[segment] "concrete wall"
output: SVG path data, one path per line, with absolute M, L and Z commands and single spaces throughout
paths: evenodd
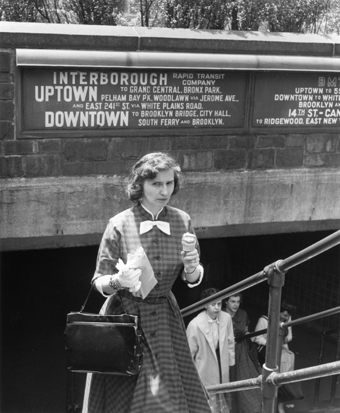
M 18 133 L 18 102 L 15 97 L 18 86 L 18 72 L 15 62 L 17 48 L 86 50 L 174 52 L 222 54 L 323 57 L 340 61 L 340 37 L 252 32 L 224 32 L 116 27 L 98 27 L 0 22 L 0 193 L 1 245 L 4 250 L 84 245 L 97 243 L 109 217 L 129 206 L 124 193 L 127 172 L 136 159 L 151 151 L 166 151 L 172 153 L 180 163 L 185 177 L 183 189 L 173 200 L 174 205 L 189 211 L 200 238 L 340 229 L 340 130 L 299 132 L 255 132 L 212 133 L 207 135 L 164 132 L 161 136 L 145 135 L 90 137 L 36 137 L 32 134 L 24 139 Z

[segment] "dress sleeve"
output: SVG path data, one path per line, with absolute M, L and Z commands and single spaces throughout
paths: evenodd
M 197 329 L 196 325 L 195 320 L 192 320 L 189 324 L 186 331 L 187 335 L 188 342 L 191 354 L 193 359 L 195 360 L 196 354 L 197 354 L 199 349 L 197 337 Z
M 119 271 L 115 268 L 119 258 L 120 244 L 120 234 L 117 230 L 112 220 L 110 220 L 103 234 L 98 253 L 97 257 L 96 268 L 92 281 L 103 275 L 110 275 L 118 272 Z
M 229 366 L 234 366 L 235 364 L 235 345 L 234 334 L 233 325 L 231 317 L 229 317 L 228 321 L 227 330 L 228 342 L 229 362 Z
M 291 341 L 293 337 L 292 332 L 292 328 L 290 325 L 288 328 L 288 334 L 286 338 L 286 341 L 289 342 Z M 288 320 L 289 323 L 292 319 L 291 318 L 291 315 Z
M 246 322 L 246 327 L 249 327 L 250 321 L 249 317 L 247 312 L 245 312 Z
M 255 332 L 258 331 L 265 329 L 267 329 L 268 325 L 268 321 L 263 317 L 260 317 L 257 324 L 255 328 Z M 264 335 L 261 335 L 254 337 L 254 342 L 255 342 L 259 345 L 265 346 L 267 343 L 267 334 L 262 334 Z
M 196 282 L 192 283 L 189 283 L 186 279 L 186 274 L 184 270 L 182 272 L 182 278 L 185 283 L 186 281 L 186 283 L 189 288 L 193 288 L 201 284 L 202 280 L 203 280 L 204 272 L 204 268 L 202 264 L 200 264 L 198 265 L 199 269 L 199 276 Z

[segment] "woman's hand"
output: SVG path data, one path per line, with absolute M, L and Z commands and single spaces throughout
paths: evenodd
M 116 275 L 116 281 L 118 281 L 119 285 L 124 288 L 128 288 L 130 292 L 136 292 L 140 289 L 141 285 L 139 278 L 142 272 L 141 269 L 137 268 L 131 268 L 120 259 L 119 259 L 117 265 L 116 263 L 116 267 L 119 271 Z
M 136 292 L 140 289 L 141 285 L 139 278 L 142 272 L 140 268 L 136 269 L 120 270 L 117 275 L 117 280 L 121 287 L 127 288 L 131 292 Z
M 190 274 L 192 272 L 196 269 L 199 264 L 199 255 L 197 249 L 195 249 L 191 251 L 182 251 L 181 254 L 183 264 L 186 272 Z

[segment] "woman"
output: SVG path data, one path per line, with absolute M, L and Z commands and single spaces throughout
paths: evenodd
M 299 382 L 284 384 L 278 388 L 278 413 L 285 413 L 283 403 L 292 400 L 302 399 L 303 395 L 301 385 Z M 285 328 L 281 352 L 280 372 L 293 371 L 295 366 L 295 354 L 289 350 L 288 343 L 293 339 L 291 326 Z M 292 314 L 296 311 L 296 307 L 283 300 L 281 304 L 280 315 L 280 322 L 285 323 L 291 321 Z M 265 351 L 267 343 L 267 334 L 257 336 L 253 339 L 257 343 L 259 351 L 259 360 L 261 364 L 265 364 Z M 259 331 L 268 328 L 268 316 L 261 316 L 255 328 L 255 331 Z
M 267 333 L 261 335 L 255 336 L 253 340 L 257 345 L 258 347 L 259 361 L 262 366 L 265 362 L 265 356 L 267 341 Z M 281 304 L 280 315 L 280 321 L 284 323 L 291 321 L 291 317 L 292 313 L 296 311 L 296 307 L 290 304 L 284 300 Z M 262 315 L 259 319 L 255 328 L 255 332 L 258 331 L 267 329 L 268 325 L 268 316 Z M 292 340 L 292 327 L 288 327 L 285 332 L 283 347 L 284 348 L 288 349 L 288 344 L 286 344 Z
M 194 234 L 189 214 L 167 205 L 171 198 L 179 189 L 179 176 L 180 168 L 173 158 L 163 153 L 150 153 L 139 160 L 132 169 L 127 189 L 130 200 L 136 205 L 111 218 L 104 233 L 99 250 L 96 269 L 93 279 L 96 287 L 103 295 L 108 296 L 100 313 L 107 314 L 120 314 L 125 312 L 138 315 L 141 322 L 143 351 L 143 365 L 139 376 L 128 377 L 96 374 L 88 375 L 85 394 L 83 412 L 94 413 L 160 413 L 164 412 L 185 413 L 210 412 L 206 393 L 192 360 L 185 333 L 185 327 L 175 298 L 171 292 L 171 287 L 179 274 L 190 288 L 199 284 L 203 276 L 203 269 L 199 262 L 198 245 L 190 252 L 183 253 L 181 243 L 182 235 L 187 232 Z M 126 263 L 128 254 L 142 246 L 152 266 L 157 283 L 144 300 L 139 295 L 141 269 L 124 269 L 117 270 L 116 265 L 119 259 Z
M 260 367 L 258 362 L 256 349 L 251 340 L 247 339 L 239 340 L 240 338 L 245 336 L 248 332 L 249 321 L 248 314 L 244 310 L 240 308 L 240 304 L 242 301 L 242 293 L 238 293 L 227 298 L 225 302 L 225 311 L 231 315 L 236 343 L 235 350 L 235 366 L 231 371 L 231 381 L 236 381 L 249 379 L 258 377 L 261 373 Z M 262 399 L 261 392 L 258 388 L 251 390 L 232 392 L 233 407 L 233 411 L 240 413 L 258 413 L 262 412 Z
M 230 315 L 221 311 L 222 305 L 222 301 L 215 301 L 206 306 L 206 309 L 197 315 L 189 324 L 187 328 L 187 334 L 190 350 L 200 376 L 205 386 L 229 382 L 229 367 L 235 365 L 235 353 L 233 329 Z M 229 409 L 224 394 L 216 394 L 211 395 L 210 404 L 212 413 L 228 413 Z M 203 291 L 200 299 L 204 299 L 220 291 L 215 288 L 210 288 Z

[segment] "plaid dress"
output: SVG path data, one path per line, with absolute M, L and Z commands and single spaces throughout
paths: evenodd
M 152 219 L 149 213 L 139 204 L 111 218 L 104 233 L 98 254 L 96 271 L 94 277 L 117 272 L 115 266 L 119 258 L 126 262 L 128 253 L 133 252 L 139 246 L 143 247 L 153 268 L 158 283 L 144 300 L 136 300 L 126 289 L 120 292 L 125 311 L 140 316 L 144 358 L 140 375 L 131 377 L 96 374 L 88 374 L 85 392 L 83 413 L 210 413 L 206 392 L 192 360 L 186 337 L 185 327 L 175 298 L 171 291 L 172 286 L 176 278 L 184 270 L 180 253 L 182 249 L 181 239 L 184 232 L 194 233 L 188 213 L 166 205 L 157 218 L 170 223 L 171 235 L 166 235 L 155 226 L 147 233 L 140 235 L 139 230 L 141 221 Z M 107 298 L 100 313 L 109 314 L 124 313 L 118 296 L 114 295 Z

